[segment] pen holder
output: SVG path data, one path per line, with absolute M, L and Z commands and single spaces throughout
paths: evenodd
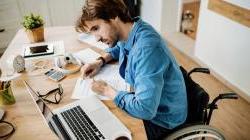
M 15 99 L 10 85 L 2 90 L 0 90 L 0 106 L 5 105 L 10 105 L 15 103 Z

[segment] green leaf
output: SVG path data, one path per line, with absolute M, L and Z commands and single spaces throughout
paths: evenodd
M 23 17 L 23 21 L 20 23 L 22 24 L 24 28 L 28 29 L 32 29 L 37 28 L 41 26 L 43 26 L 44 22 L 41 16 L 40 15 L 36 15 L 32 13 L 28 14 L 30 15 L 26 15 Z

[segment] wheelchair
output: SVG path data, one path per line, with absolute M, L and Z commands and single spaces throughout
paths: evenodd
M 187 118 L 184 124 L 179 127 L 175 128 L 173 133 L 166 137 L 164 140 L 181 140 L 200 139 L 204 140 L 205 139 L 209 139 L 224 140 L 225 138 L 221 132 L 215 128 L 209 126 L 213 111 L 218 108 L 217 104 L 217 101 L 224 99 L 238 99 L 238 97 L 236 93 L 227 93 L 219 94 L 215 99 L 214 98 L 210 104 L 209 101 L 209 95 L 199 84 L 192 80 L 191 75 L 193 73 L 198 72 L 207 74 L 211 74 L 210 73 L 209 69 L 205 68 L 195 68 L 188 72 L 181 66 L 180 67 L 180 68 L 184 78 L 186 87 L 188 104 L 188 111 Z

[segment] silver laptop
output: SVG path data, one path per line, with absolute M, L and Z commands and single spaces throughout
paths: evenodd
M 83 140 L 115 140 L 119 139 L 128 140 L 132 140 L 130 131 L 122 124 L 118 118 L 114 116 L 102 102 L 95 96 L 90 96 L 73 102 L 69 104 L 59 108 L 51 111 L 42 98 L 34 97 L 36 93 L 29 85 L 26 81 L 25 84 L 29 90 L 31 96 L 37 104 L 39 108 L 51 129 L 55 132 L 60 139 L 64 139 L 66 140 L 70 139 Z

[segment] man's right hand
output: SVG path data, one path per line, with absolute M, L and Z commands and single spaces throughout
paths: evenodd
M 85 64 L 81 69 L 82 74 L 82 78 L 92 77 L 98 73 L 102 65 L 102 62 L 99 60 L 96 61 L 92 63 Z

